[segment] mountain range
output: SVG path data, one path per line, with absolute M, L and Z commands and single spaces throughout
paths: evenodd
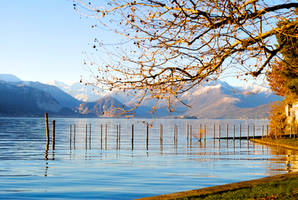
M 145 118 L 152 117 L 152 108 L 156 102 L 149 98 L 141 105 L 136 109 L 130 112 L 123 112 L 123 110 L 131 110 L 134 106 L 135 100 L 133 95 L 129 95 L 122 93 L 105 93 L 95 88 L 77 83 L 72 85 L 68 85 L 62 82 L 54 81 L 48 84 L 44 84 L 39 82 L 23 81 L 14 75 L 6 74 L 0 74 L 0 116 L 42 116 L 46 111 L 53 116 L 66 117 L 124 117 L 124 115 Z M 159 104 L 159 108 L 154 115 L 155 117 L 178 118 L 216 118 L 245 119 L 268 118 L 268 114 L 270 109 L 270 102 L 283 99 L 273 94 L 268 88 L 254 85 L 244 88 L 237 88 L 230 86 L 227 82 L 218 81 L 218 82 L 196 87 L 183 94 L 181 100 L 191 107 L 187 107 L 181 103 L 176 103 L 174 112 L 169 112 L 166 102 Z
M 68 94 L 69 94 L 78 100 L 85 102 L 93 102 L 99 99 L 104 96 L 105 93 L 97 88 L 91 85 L 86 86 L 85 84 L 82 84 L 78 82 L 77 83 L 69 84 L 64 83 L 60 81 L 52 81 L 47 84 L 50 85 L 55 86 L 63 91 Z

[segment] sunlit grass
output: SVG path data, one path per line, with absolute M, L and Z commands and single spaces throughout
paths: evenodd
M 162 199 L 167 200 L 171 199 L 182 200 L 192 200 L 196 199 L 213 200 L 244 200 L 248 199 L 250 200 L 254 199 L 263 200 L 273 200 L 277 199 L 286 200 L 294 200 L 298 199 L 298 172 L 281 175 L 263 178 L 254 180 L 217 186 L 195 190 L 188 191 L 153 197 L 145 198 L 144 199 L 149 200 Z
M 186 199 L 196 199 L 217 200 L 215 199 L 221 200 L 226 199 L 228 200 L 235 199 L 278 199 L 291 200 L 298 199 L 298 178 L 297 176 L 284 181 L 275 181 L 264 184 L 261 184 L 247 188 L 240 189 L 233 191 L 231 191 L 220 193 L 210 195 L 204 198 L 196 198 L 194 197 Z
M 298 147 L 298 138 L 281 138 L 275 139 L 267 138 L 263 138 L 265 139 L 261 139 L 264 141 L 278 144 L 283 145 L 288 145 L 296 147 Z

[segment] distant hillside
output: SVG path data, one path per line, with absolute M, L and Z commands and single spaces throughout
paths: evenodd
M 46 112 L 57 115 L 65 115 L 65 116 L 75 114 L 69 109 L 63 108 L 56 99 L 55 99 L 49 94 L 43 91 L 30 87 L 26 86 L 23 84 L 11 84 L 6 82 L 0 81 L 0 92 L 1 96 L 0 101 L 0 116 L 42 116 Z
M 30 87 L 38 89 L 50 94 L 51 96 L 57 100 L 62 107 L 65 107 L 73 110 L 83 102 L 76 99 L 67 93 L 63 91 L 55 86 L 44 84 L 39 82 L 35 82 L 27 81 L 22 83 L 26 84 L 25 85 Z
M 13 75 L 9 74 L 0 74 L 0 81 L 11 82 L 20 82 L 21 80 L 17 77 Z
M 69 86 L 61 82 L 56 82 L 52 85 L 43 84 L 38 82 L 22 81 L 18 78 L 12 75 L 0 75 L 0 91 L 1 95 L 0 108 L 0 116 L 31 116 L 42 115 L 46 111 L 61 116 L 98 117 L 122 117 L 127 115 L 131 116 L 131 113 L 126 113 L 122 110 L 128 110 L 134 107 L 136 102 L 135 92 L 125 93 L 112 93 L 108 96 L 98 96 L 97 100 L 92 102 L 83 102 L 73 97 L 77 94 L 72 92 L 72 96 L 64 91 L 78 91 L 78 95 L 82 94 L 80 88 L 81 86 L 74 84 L 78 90 L 67 90 Z M 270 103 L 279 100 L 283 98 L 273 94 L 268 88 L 254 84 L 248 85 L 244 88 L 236 88 L 231 86 L 225 82 L 218 81 L 217 83 L 211 83 L 193 88 L 181 96 L 181 100 L 190 106 L 190 108 L 183 105 L 177 101 L 174 112 L 169 112 L 167 102 L 162 102 L 158 104 L 158 108 L 154 115 L 155 118 L 216 118 L 245 119 L 268 118 L 268 114 L 270 109 Z M 152 118 L 152 107 L 156 105 L 156 100 L 146 97 L 144 102 L 134 112 L 134 116 L 142 118 Z M 63 90 L 57 87 L 63 87 Z
M 109 96 L 101 98 L 97 101 L 93 102 L 89 102 L 83 103 L 77 108 L 77 112 L 78 112 L 85 115 L 87 114 L 91 116 L 102 117 L 117 117 L 122 116 L 127 114 L 128 113 L 124 113 L 123 110 L 128 110 L 128 107 L 124 105 L 116 99 L 110 96 Z

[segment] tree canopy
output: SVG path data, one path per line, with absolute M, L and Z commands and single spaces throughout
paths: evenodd
M 215 80 L 227 71 L 232 73 L 235 78 L 259 77 L 268 70 L 275 59 L 282 59 L 281 54 L 286 44 L 283 39 L 289 36 L 296 39 L 298 33 L 293 34 L 287 30 L 297 30 L 297 17 L 295 10 L 298 6 L 297 1 L 237 0 L 132 0 L 110 0 L 102 7 L 98 6 L 99 1 L 74 0 L 74 9 L 82 15 L 98 18 L 99 25 L 106 27 L 127 38 L 132 47 L 124 54 L 112 62 L 98 67 L 97 84 L 107 89 L 128 90 L 142 90 L 144 95 L 149 94 L 154 98 L 170 100 L 173 96 L 177 98 L 184 92 L 205 81 Z M 286 20 L 288 23 L 279 23 Z M 278 35 L 278 41 L 274 38 Z
M 282 46 L 281 51 L 282 56 L 283 60 L 275 60 L 275 63 L 271 66 L 271 70 L 267 74 L 267 78 L 270 86 L 273 91 L 277 94 L 286 98 L 282 101 L 271 105 L 270 120 L 270 135 L 275 136 L 291 132 L 291 126 L 295 128 L 295 115 L 292 115 L 290 122 L 287 118 L 287 115 L 285 111 L 285 106 L 288 104 L 292 104 L 297 102 L 298 96 L 298 47 L 298 43 L 297 39 L 298 31 L 297 27 L 293 27 L 286 30 L 286 34 L 275 34 L 279 45 Z M 281 27 L 292 22 L 288 20 L 282 20 L 277 25 Z
M 298 31 L 297 26 L 286 30 L 286 34 L 275 34 L 279 45 L 284 47 L 281 48 L 282 60 L 277 61 L 271 66 L 271 70 L 267 74 L 267 78 L 272 89 L 276 94 L 290 98 L 295 97 L 293 98 L 298 98 L 298 41 L 297 39 Z M 287 24 L 291 23 L 291 21 L 285 20 L 279 22 L 279 26 L 283 26 Z

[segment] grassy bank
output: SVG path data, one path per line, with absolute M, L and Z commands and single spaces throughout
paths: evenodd
M 141 198 L 144 200 L 170 200 L 174 199 L 185 200 L 200 199 L 211 200 L 215 199 L 216 200 L 245 199 L 274 200 L 272 199 L 290 200 L 294 200 L 298 199 L 298 172 L 291 173 L 263 178 L 254 180 L 241 182 L 211 187 L 195 190 L 186 191 L 152 197 Z M 294 150 L 298 150 L 298 139 L 290 138 L 270 139 L 272 138 L 265 138 L 261 139 L 250 139 L 255 142 L 273 146 L 278 146 Z
M 195 199 L 216 199 L 220 200 L 241 199 L 261 199 L 263 200 L 280 199 L 294 200 L 298 199 L 298 172 L 294 172 L 296 173 L 291 173 L 269 177 L 248 181 L 217 186 L 194 190 L 163 195 L 152 197 L 142 198 L 143 200 L 174 199 L 188 200 Z
M 283 147 L 288 149 L 297 150 L 298 150 L 298 138 L 280 138 L 276 139 L 268 138 L 265 138 L 261 139 L 251 139 L 251 141 L 258 143 L 274 146 L 278 146 Z

